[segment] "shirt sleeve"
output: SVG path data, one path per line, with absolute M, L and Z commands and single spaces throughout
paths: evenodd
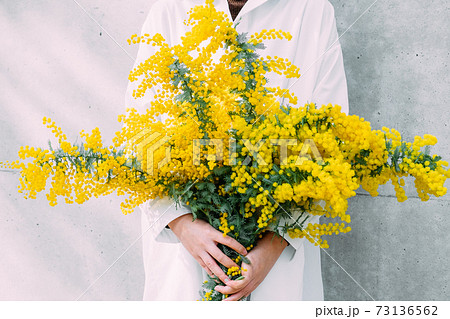
M 312 95 L 312 101 L 319 106 L 323 104 L 327 105 L 330 104 L 341 106 L 341 112 L 348 114 L 349 110 L 348 99 L 347 84 L 343 61 L 342 51 L 339 40 L 333 6 L 327 1 L 325 1 L 322 13 L 318 41 L 314 44 L 318 46 L 316 61 L 318 70 Z M 278 234 L 282 232 L 283 226 L 291 224 L 298 218 L 298 212 L 292 212 L 290 218 L 282 217 L 278 224 Z M 306 238 L 293 238 L 288 234 L 284 234 L 284 238 L 293 248 L 298 249 L 303 245 Z M 310 223 L 314 224 L 319 223 L 320 217 L 311 215 L 306 224 Z M 268 230 L 275 231 L 275 226 L 271 225 Z M 317 201 L 319 205 L 323 206 L 324 201 Z
M 340 105 L 342 112 L 348 115 L 349 110 L 347 84 L 344 67 L 342 49 L 339 40 L 333 6 L 327 1 L 323 13 L 322 24 L 320 32 L 319 49 L 320 56 L 317 58 L 320 65 L 315 85 L 314 87 L 312 100 L 318 105 L 327 104 Z
M 157 241 L 164 242 L 179 242 L 174 233 L 166 227 L 171 221 L 183 215 L 191 213 L 188 206 L 176 205 L 174 201 L 168 197 L 154 199 L 147 202 L 140 206 L 141 212 L 147 217 L 149 228 L 144 231 Z M 170 44 L 170 18 L 169 13 L 163 1 L 156 1 L 152 7 L 145 21 L 140 34 L 152 36 L 158 33 L 162 35 L 166 41 Z M 125 104 L 127 108 L 134 108 L 140 113 L 144 113 L 146 109 L 151 107 L 151 103 L 156 92 L 155 88 L 148 90 L 143 97 L 135 99 L 133 96 L 133 91 L 138 88 L 138 80 L 133 82 L 128 82 L 125 98 Z M 156 52 L 157 47 L 141 42 L 133 68 L 137 67 L 143 62 Z
M 177 205 L 174 200 L 167 197 L 157 198 L 149 201 L 140 206 L 141 212 L 147 217 L 148 225 L 148 229 L 143 230 L 147 233 L 155 240 L 159 242 L 178 243 L 179 241 L 175 234 L 171 230 L 166 227 L 171 221 L 183 215 L 191 213 L 191 211 L 189 207 L 185 205 Z

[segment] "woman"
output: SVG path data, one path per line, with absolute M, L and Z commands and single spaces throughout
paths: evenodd
M 142 206 L 143 255 L 146 278 L 145 283 L 144 300 L 198 300 L 198 291 L 207 273 L 217 275 L 225 285 L 216 289 L 230 296 L 226 300 L 236 300 L 250 296 L 250 300 L 323 300 L 323 290 L 320 263 L 320 249 L 307 241 L 287 236 L 282 240 L 273 240 L 270 232 L 259 241 L 257 246 L 248 253 L 242 245 L 212 228 L 209 224 L 200 220 L 193 221 L 188 207 L 176 207 L 168 197 L 151 201 Z M 214 4 L 218 10 L 226 12 L 237 23 L 237 31 L 252 34 L 266 28 L 287 31 L 293 36 L 292 41 L 280 40 L 266 40 L 266 49 L 259 54 L 287 58 L 301 69 L 301 79 L 286 79 L 275 74 L 269 75 L 269 84 L 274 87 L 289 88 L 298 98 L 299 106 L 311 101 L 319 105 L 332 103 L 340 105 L 343 112 L 348 113 L 347 89 L 341 49 L 338 39 L 333 7 L 327 0 L 261 0 L 233 1 L 217 0 Z M 187 30 L 183 23 L 190 8 L 205 3 L 200 0 L 161 0 L 154 3 L 141 32 L 150 34 L 161 33 L 170 46 L 179 43 L 181 37 Z M 220 242 L 247 256 L 252 265 L 246 265 L 245 280 L 231 282 L 220 269 L 218 262 L 230 267 L 235 264 L 215 246 Z M 148 91 L 145 97 L 135 101 L 131 96 L 135 83 L 129 83 L 127 94 L 127 106 L 143 110 L 149 106 L 153 93 Z M 135 66 L 154 53 L 154 47 L 141 44 Z

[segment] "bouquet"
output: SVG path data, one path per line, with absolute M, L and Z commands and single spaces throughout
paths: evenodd
M 267 78 L 268 72 L 275 72 L 289 78 L 299 78 L 299 68 L 282 57 L 264 57 L 257 53 L 264 49 L 264 41 L 276 38 L 290 40 L 290 33 L 274 30 L 265 30 L 253 35 L 239 34 L 224 13 L 216 10 L 209 0 L 204 5 L 193 8 L 185 22 L 191 28 L 177 45 L 170 47 L 160 34 L 132 36 L 129 42 L 158 46 L 157 52 L 132 70 L 129 77 L 130 81 L 139 81 L 139 86 L 133 93 L 134 98 L 142 98 L 153 87 L 156 91 L 151 106 L 143 114 L 132 108 L 118 118 L 124 127 L 116 133 L 112 146 L 104 146 L 99 129 L 95 129 L 90 133 L 81 132 L 84 143 L 72 144 L 53 120 L 44 117 L 44 122 L 60 142 L 57 148 L 22 147 L 19 152 L 20 160 L 2 164 L 21 171 L 20 190 L 28 198 L 34 198 L 38 192 L 46 191 L 50 205 L 56 205 L 59 196 L 67 202 L 81 204 L 90 198 L 113 193 L 126 196 L 120 207 L 125 214 L 130 213 L 140 204 L 158 197 L 168 196 L 178 205 L 188 205 L 194 218 L 203 219 L 227 236 L 234 238 L 250 251 L 264 232 L 270 231 L 279 236 L 302 237 L 323 248 L 330 247 L 323 236 L 349 232 L 351 217 L 347 213 L 348 201 L 360 186 L 376 197 L 379 185 L 392 181 L 399 201 L 407 200 L 403 187 L 405 177 L 413 176 L 419 197 L 426 202 L 431 194 L 437 197 L 447 194 L 444 184 L 450 173 L 440 156 L 430 154 L 430 146 L 438 142 L 433 135 L 417 136 L 413 142 L 405 142 L 395 129 L 372 130 L 370 123 L 359 117 L 342 113 L 338 105 L 297 105 L 297 99 L 293 93 L 278 87 L 269 87 Z M 222 300 L 225 296 L 213 289 L 221 282 L 210 276 L 200 289 L 202 300 Z M 243 256 L 219 243 L 219 248 L 239 265 L 249 261 Z M 241 268 L 221 266 L 230 279 L 236 280 L 245 275 Z M 319 224 L 319 216 L 331 217 L 335 223 Z M 280 104 L 282 96 L 288 103 Z

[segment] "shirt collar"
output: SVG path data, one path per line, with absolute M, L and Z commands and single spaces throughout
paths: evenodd
M 237 17 L 235 21 L 238 21 L 239 18 L 270 0 L 248 0 L 246 4 L 243 7 Z M 228 5 L 228 1 L 226 0 L 214 0 L 214 4 L 218 10 L 225 12 L 229 16 L 230 20 L 232 20 Z M 195 3 L 201 4 L 205 2 L 204 0 L 194 0 Z

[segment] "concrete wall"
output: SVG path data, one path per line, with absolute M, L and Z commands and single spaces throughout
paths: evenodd
M 0 53 L 0 135 L 0 160 L 15 159 L 19 145 L 45 146 L 51 134 L 42 124 L 42 118 L 47 115 L 61 125 L 72 142 L 82 129 L 90 130 L 98 126 L 103 134 L 105 141 L 111 141 L 114 132 L 120 129 L 116 116 L 124 112 L 124 100 L 128 74 L 132 67 L 137 47 L 129 46 L 126 40 L 134 33 L 139 33 L 147 13 L 154 1 L 71 1 L 24 1 L 2 0 L 0 4 L 0 29 L 2 41 Z M 120 201 L 113 196 L 92 201 L 83 206 L 59 205 L 53 208 L 48 205 L 44 195 L 35 200 L 25 200 L 17 192 L 18 176 L 2 172 L 0 176 L 0 232 L 2 239 L 0 246 L 0 300 L 75 300 L 140 236 L 140 214 L 122 215 L 119 206 Z M 80 300 L 142 300 L 144 276 L 140 241 L 138 240 Z
M 108 142 L 119 127 L 115 117 L 122 112 L 128 73 L 132 66 L 137 47 L 129 47 L 125 40 L 132 34 L 138 32 L 153 1 L 86 1 L 22 1 L 2 0 L 0 4 L 0 26 L 2 42 L 0 53 L 0 160 L 15 159 L 19 145 L 45 145 L 51 136 L 41 123 L 43 116 L 51 116 L 73 139 L 81 129 L 89 130 L 98 126 Z M 0 300 L 75 300 L 112 264 L 108 271 L 82 296 L 81 300 L 141 300 L 144 277 L 140 241 L 140 217 L 138 213 L 126 216 L 119 211 L 119 201 L 114 196 L 93 201 L 81 206 L 58 205 L 54 208 L 49 207 L 44 196 L 34 200 L 24 200 L 16 190 L 18 175 L 0 171 L 0 253 Z M 379 1 L 361 16 L 374 0 L 345 1 L 332 0 L 342 44 L 349 87 L 350 113 L 362 116 L 373 123 L 373 128 L 395 127 L 409 140 L 419 134 L 429 133 L 437 136 L 440 142 L 434 150 L 450 160 L 448 116 L 445 109 L 449 103 L 448 67 L 450 51 L 447 16 L 449 9 L 447 1 Z M 322 253 L 325 297 L 330 300 L 449 300 L 450 273 L 446 269 L 450 260 L 449 195 L 423 203 L 415 196 L 413 184 L 409 182 L 407 193 L 411 199 L 404 203 L 397 203 L 391 186 L 382 187 L 379 198 L 371 198 L 362 189 L 350 203 L 353 230 L 348 234 L 330 239 L 331 248 Z
M 448 1 L 443 0 L 429 1 L 377 1 L 362 17 L 361 15 L 375 0 L 350 1 L 330 0 L 335 8 L 338 29 L 341 39 L 348 82 L 350 113 L 359 115 L 370 121 L 376 130 L 384 126 L 395 128 L 400 131 L 405 139 L 412 141 L 415 135 L 432 134 L 438 138 L 438 145 L 433 148 L 434 152 L 450 159 L 450 149 L 448 141 L 450 137 L 449 118 L 447 109 L 450 101 L 449 81 L 450 43 L 449 35 L 450 21 L 446 18 L 450 9 Z M 413 183 L 410 179 L 407 183 L 408 201 L 399 204 L 394 196 L 393 185 L 382 186 L 379 198 L 372 198 L 363 190 L 358 191 L 359 195 L 351 199 L 349 210 L 352 217 L 352 232 L 335 238 L 326 253 L 322 251 L 325 297 L 329 300 L 424 300 L 450 300 L 450 274 L 447 269 L 450 259 L 449 229 L 450 225 L 450 195 L 423 202 L 416 195 Z

